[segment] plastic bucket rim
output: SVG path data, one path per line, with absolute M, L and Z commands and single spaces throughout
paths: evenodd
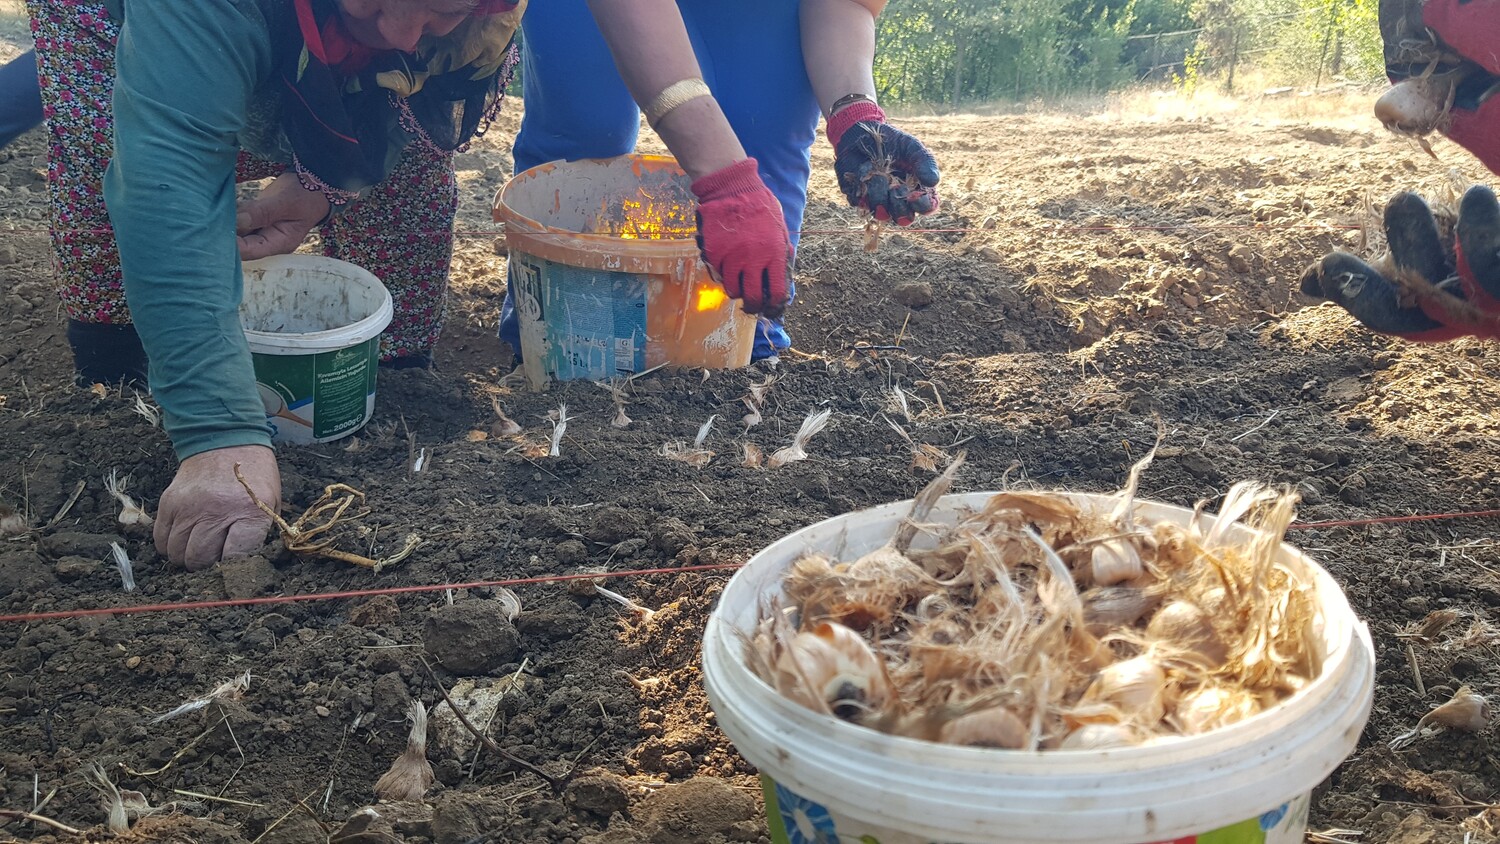
M 686 173 L 674 157 L 656 154 L 629 153 L 621 156 L 567 160 L 560 159 L 536 165 L 515 175 L 498 189 L 492 203 L 492 218 L 505 224 L 507 241 L 513 234 L 520 236 L 563 236 L 601 245 L 617 243 L 619 239 L 616 235 L 593 232 L 581 232 L 545 224 L 518 210 L 510 201 L 512 193 L 528 182 L 554 172 L 560 168 L 580 169 L 625 161 L 639 161 L 654 164 L 666 164 L 686 178 Z M 631 248 L 651 253 L 656 257 L 696 257 L 700 254 L 693 236 L 676 237 L 631 240 Z
M 261 270 L 269 272 L 281 269 L 292 271 L 302 269 L 328 273 L 356 283 L 375 292 L 379 303 L 372 313 L 347 325 L 310 332 L 272 332 L 242 328 L 253 354 L 285 355 L 301 355 L 345 349 L 367 342 L 381 334 L 394 318 L 393 298 L 381 280 L 367 269 L 356 264 L 327 256 L 291 254 L 273 256 L 243 263 L 246 271 Z

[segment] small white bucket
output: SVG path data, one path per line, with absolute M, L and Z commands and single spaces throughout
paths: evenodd
M 379 358 L 379 335 L 393 318 L 392 297 L 378 278 L 361 267 L 328 257 L 293 254 L 244 263 L 244 296 L 239 312 L 251 352 L 258 386 L 275 443 L 321 443 L 347 436 L 362 427 L 373 413 Z
M 1206 734 L 1148 746 L 1104 751 L 1012 751 L 951 746 L 892 736 L 816 713 L 778 694 L 745 666 L 743 649 L 768 601 L 781 593 L 782 572 L 800 556 L 815 550 L 851 560 L 886 543 L 910 509 L 907 501 L 840 516 L 793 533 L 757 554 L 732 579 L 706 625 L 703 661 L 705 685 L 719 724 L 745 758 L 761 771 L 773 844 L 1148 844 L 1301 844 L 1312 790 L 1351 753 L 1368 717 L 1373 697 L 1374 655 L 1369 633 L 1328 573 L 1290 545 L 1282 545 L 1283 560 L 1314 582 L 1322 615 L 1323 673 L 1300 693 L 1255 717 Z M 960 509 L 978 510 L 993 492 L 946 496 L 930 521 L 952 523 Z M 1191 510 L 1139 501 L 1136 512 L 1143 521 L 1188 523 Z M 1107 507 L 1104 497 L 1078 494 L 1072 498 L 1084 506 Z

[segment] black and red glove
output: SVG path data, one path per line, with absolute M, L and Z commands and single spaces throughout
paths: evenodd
M 873 102 L 860 101 L 843 108 L 828 119 L 827 134 L 836 152 L 835 167 L 838 183 L 851 205 L 869 210 L 877 220 L 894 221 L 899 225 L 910 225 L 917 215 L 935 212 L 939 204 L 936 187 L 941 177 L 935 157 L 916 137 L 886 124 L 884 112 Z
M 1391 259 L 1379 269 L 1348 253 L 1334 252 L 1314 263 L 1302 276 L 1301 289 L 1307 295 L 1336 302 L 1372 331 L 1421 342 L 1441 342 L 1464 336 L 1500 339 L 1500 205 L 1490 188 L 1475 185 L 1463 195 L 1456 222 L 1445 235 L 1426 202 L 1415 193 L 1400 193 L 1386 205 L 1383 223 Z
M 1379 14 L 1387 74 L 1394 85 L 1409 79 L 1440 79 L 1448 83 L 1436 90 L 1452 90 L 1451 108 L 1437 127 L 1443 134 L 1472 153 L 1493 172 L 1500 173 L 1500 97 L 1490 96 L 1500 81 L 1500 3 L 1482 0 L 1381 0 Z M 1447 103 L 1433 103 L 1439 108 Z
M 694 181 L 690 187 L 698 199 L 696 240 L 704 261 L 724 286 L 730 297 L 742 300 L 745 312 L 775 318 L 784 312 L 789 300 L 793 250 L 781 206 L 759 177 L 756 159 L 747 158 Z

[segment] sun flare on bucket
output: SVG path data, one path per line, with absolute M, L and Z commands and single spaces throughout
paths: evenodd
M 704 312 L 716 310 L 722 306 L 729 298 L 725 290 L 719 286 L 706 284 L 698 287 L 695 293 L 695 307 L 697 312 Z

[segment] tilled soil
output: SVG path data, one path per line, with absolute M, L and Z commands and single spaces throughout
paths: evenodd
M 274 541 L 262 555 L 194 575 L 166 566 L 143 531 L 120 527 L 102 477 L 116 468 L 152 511 L 175 466 L 166 438 L 115 388 L 73 388 L 45 238 L 44 143 L 35 133 L 0 154 L 0 496 L 37 529 L 0 545 L 0 615 L 741 562 L 782 534 L 833 515 L 910 496 L 928 480 L 888 418 L 919 442 L 969 454 L 960 490 L 1016 485 L 1111 491 L 1166 429 L 1142 495 L 1188 506 L 1246 478 L 1297 486 L 1305 522 L 1500 508 L 1495 412 L 1500 351 L 1479 341 L 1424 348 L 1368 335 L 1332 306 L 1310 306 L 1295 290 L 1301 268 L 1329 248 L 1361 249 L 1370 205 L 1406 187 L 1437 193 L 1484 175 L 1452 146 L 1438 145 L 1439 162 L 1378 130 L 1360 102 L 1324 97 L 1293 106 L 1254 102 L 1209 118 L 1163 118 L 1149 104 L 1106 112 L 910 118 L 902 124 L 932 145 L 944 167 L 944 205 L 922 233 L 885 232 L 878 252 L 864 253 L 859 220 L 836 200 L 828 151 L 816 149 L 812 203 L 799 261 L 800 299 L 788 318 L 797 351 L 746 372 L 659 372 L 632 383 L 628 429 L 613 428 L 610 394 L 590 383 L 536 393 L 501 382 L 511 363 L 493 336 L 505 269 L 487 208 L 510 165 L 505 149 L 518 109 L 460 161 L 464 205 L 448 331 L 433 371 L 382 372 L 374 422 L 354 440 L 281 451 L 287 515 L 296 516 L 334 482 L 363 490 L 370 516 L 339 535 L 340 547 L 378 558 L 417 534 L 424 542 L 408 560 L 378 572 L 294 555 Z M 729 571 L 637 575 L 606 584 L 655 612 L 648 617 L 597 596 L 589 582 L 517 586 L 522 612 L 509 622 L 494 588 L 0 624 L 0 809 L 32 810 L 103 838 L 104 812 L 84 773 L 92 763 L 163 811 L 135 822 L 141 840 L 213 842 L 767 842 L 755 775 L 715 726 L 697 669 L 702 628 Z M 1292 538 L 1330 569 L 1372 628 L 1379 667 L 1374 714 L 1359 750 L 1315 794 L 1312 828 L 1353 828 L 1379 842 L 1492 841 L 1499 773 L 1489 734 L 1440 733 L 1397 753 L 1385 744 L 1465 683 L 1486 694 L 1500 685 L 1500 578 L 1491 520 L 1471 519 L 1298 531 Z M 438 684 L 505 690 L 486 726 L 502 749 L 568 783 L 559 788 L 463 738 L 432 741 L 438 783 L 424 803 L 380 806 L 382 819 L 361 835 L 343 826 L 405 745 L 409 702 L 440 703 Z M 741 442 L 778 449 L 812 410 L 834 411 L 807 460 L 772 471 L 741 466 Z M 660 455 L 716 414 L 711 463 L 700 469 Z M 158 717 L 248 672 L 243 694 L 163 721 Z M 1436 609 L 1456 609 L 1460 620 L 1433 641 L 1397 637 Z M 742 396 L 774 373 L 762 424 L 744 431 Z M 0 840 L 74 840 L 42 825 L 0 819 Z M 547 457 L 548 411 L 565 401 L 571 417 L 558 457 Z M 493 397 L 525 428 L 519 437 L 490 436 Z M 133 558 L 137 591 L 123 593 L 110 543 Z

